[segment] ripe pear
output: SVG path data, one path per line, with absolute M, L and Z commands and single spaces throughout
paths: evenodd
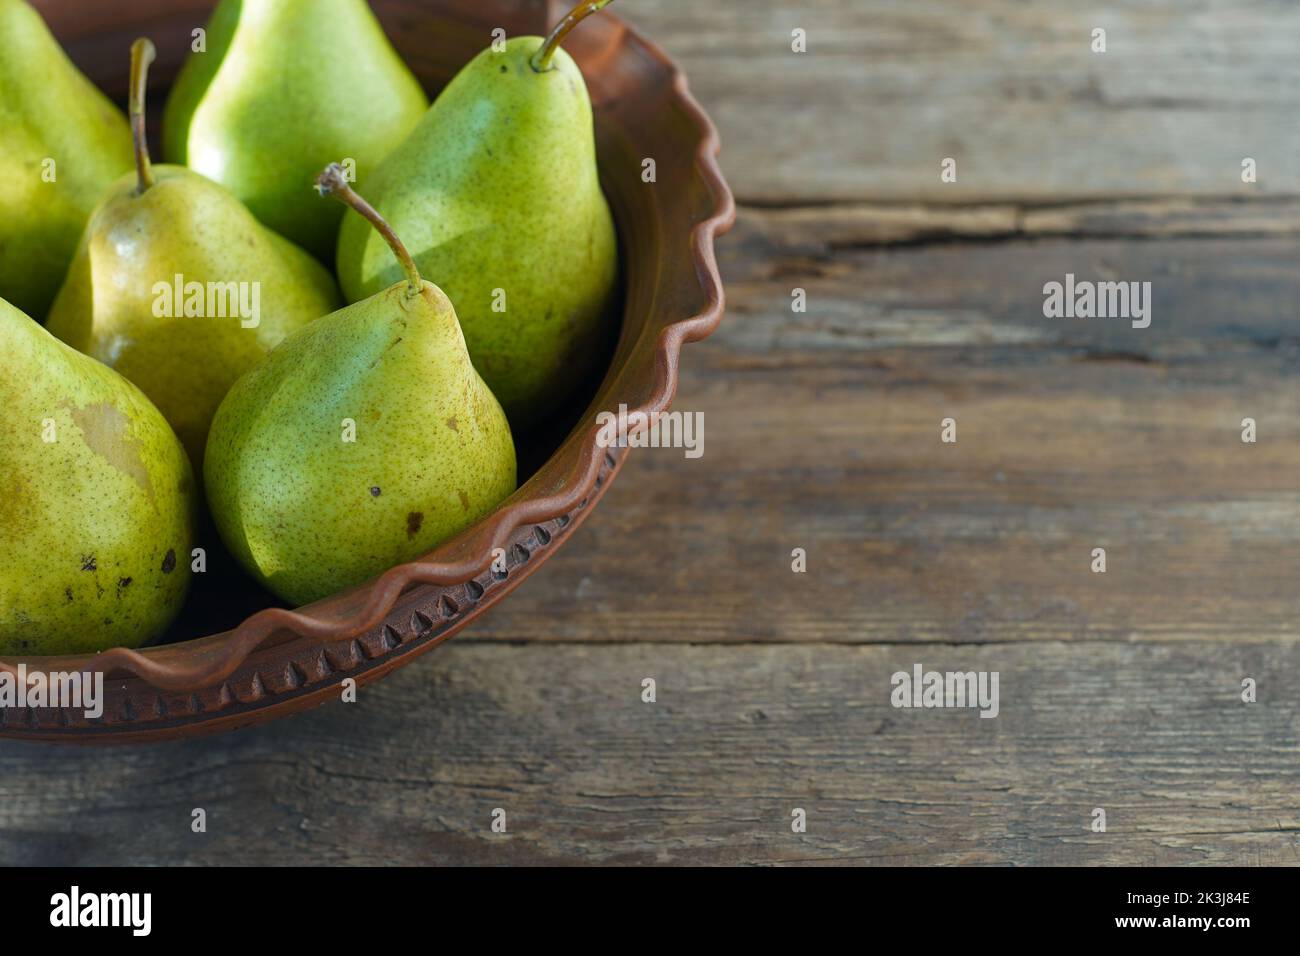
M 138 169 L 114 183 L 89 222 L 46 324 L 52 333 L 74 347 L 117 369 L 144 391 L 169 420 L 199 469 L 211 418 L 233 382 L 290 333 L 338 307 L 340 299 L 334 279 L 316 259 L 259 223 L 233 195 L 211 180 L 182 167 L 151 164 L 144 138 L 144 82 L 154 48 L 146 39 L 133 46 L 132 117 L 138 139 Z
M 610 333 L 618 269 L 617 243 L 612 217 L 598 179 L 590 99 L 580 70 L 558 44 L 571 26 L 609 0 L 588 0 L 546 39 L 526 36 L 508 40 L 503 52 L 483 51 L 451 81 L 410 136 L 362 184 L 377 210 L 406 241 L 421 272 L 442 287 L 455 305 L 474 364 L 518 428 L 534 422 L 555 408 L 590 371 Z M 340 231 L 337 264 L 341 284 L 349 302 L 368 296 L 393 283 L 401 275 L 381 241 L 358 214 L 347 213 Z
M 175 84 L 164 115 L 164 156 L 168 162 L 188 166 L 229 188 L 264 223 L 325 260 L 332 256 L 342 209 L 316 200 L 309 188 L 317 172 L 338 155 L 355 161 L 354 177 L 365 177 L 409 133 L 429 104 L 421 86 L 395 52 L 365 0 L 221 0 L 207 28 L 207 51 L 192 53 Z
M 250 573 L 285 600 L 301 605 L 363 582 L 393 566 L 419 557 L 488 513 L 515 489 L 516 453 L 505 414 L 470 362 L 452 303 L 434 284 L 423 280 L 400 241 L 347 184 L 342 168 L 332 164 L 319 178 L 320 189 L 365 212 L 402 262 L 406 277 L 390 287 L 314 322 L 289 338 L 235 384 L 218 411 L 209 436 L 205 462 L 205 489 L 216 524 L 229 549 Z
M 108 184 L 131 167 L 131 140 L 125 117 L 71 63 L 36 11 L 22 0 L 0 0 L 0 180 L 5 184 L 0 193 L 0 295 L 30 315 L 43 320 L 64 275 L 86 221 Z
M 114 371 L 66 346 L 12 305 L 0 299 L 0 349 L 6 369 L 0 381 L 0 523 L 0 656 L 89 653 L 115 646 L 137 647 L 162 632 L 181 608 L 189 582 L 191 549 L 195 540 L 196 499 L 190 461 L 161 414 L 136 387 Z

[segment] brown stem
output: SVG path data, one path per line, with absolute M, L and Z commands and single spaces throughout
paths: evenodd
M 316 188 L 322 196 L 332 196 L 351 208 L 367 219 L 387 242 L 406 273 L 408 280 L 408 295 L 413 296 L 422 291 L 422 279 L 415 263 L 404 245 L 389 225 L 375 209 L 349 186 L 343 166 L 333 162 L 319 174 L 315 181 Z
M 557 49 L 570 32 L 584 19 L 607 6 L 613 0 L 582 0 L 557 24 L 531 59 L 530 63 L 535 72 L 545 72 L 552 68 L 551 61 Z
M 130 90 L 130 116 L 137 173 L 137 194 L 142 193 L 153 185 L 154 180 L 146 136 L 145 99 L 148 70 L 156 55 L 155 47 L 148 38 L 140 38 L 133 43 L 131 49 Z

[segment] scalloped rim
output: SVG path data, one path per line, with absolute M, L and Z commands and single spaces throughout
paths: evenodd
M 383 623 L 407 588 L 420 584 L 447 586 L 462 584 L 489 569 L 494 548 L 504 548 L 520 527 L 546 522 L 574 510 L 594 489 L 604 452 L 597 442 L 599 426 L 589 426 L 576 466 L 565 477 L 562 491 L 551 496 L 511 501 L 434 552 L 448 551 L 475 542 L 473 557 L 454 562 L 413 562 L 396 566 L 365 586 L 370 593 L 363 607 L 344 621 L 324 621 L 302 610 L 270 608 L 254 613 L 226 636 L 218 654 L 188 667 L 159 663 L 148 652 L 119 646 L 96 654 L 40 658 L 43 662 L 68 661 L 63 669 L 130 673 L 160 690 L 181 691 L 210 686 L 229 677 L 275 634 L 287 631 L 302 637 L 333 641 L 356 637 Z M 707 337 L 718 327 L 725 309 L 725 296 L 714 249 L 715 238 L 730 229 L 735 219 L 735 201 L 719 167 L 720 139 L 717 129 L 689 89 L 685 75 L 658 45 L 617 17 L 613 17 L 632 38 L 671 70 L 673 92 L 702 134 L 695 156 L 697 170 L 714 200 L 712 213 L 691 231 L 692 257 L 708 304 L 706 310 L 664 327 L 655 351 L 655 386 L 652 400 L 629 411 L 651 415 L 667 410 L 676 394 L 681 346 Z M 0 671 L 17 676 L 17 667 L 0 659 Z

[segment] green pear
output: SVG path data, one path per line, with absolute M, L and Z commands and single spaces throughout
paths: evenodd
M 503 52 L 483 51 L 452 80 L 408 138 L 363 183 L 376 209 L 406 241 L 422 273 L 440 285 L 454 303 L 475 365 L 518 428 L 547 415 L 590 373 L 611 329 L 618 268 L 617 243 L 611 214 L 598 180 L 590 98 L 578 66 L 557 44 L 579 18 L 608 3 L 588 0 L 548 38 L 518 37 L 508 41 Z M 340 232 L 337 265 L 344 294 L 353 302 L 393 283 L 400 274 L 380 239 L 357 214 L 347 213 Z
M 394 51 L 365 0 L 221 0 L 207 28 L 207 51 L 192 53 L 175 84 L 164 115 L 164 159 L 188 166 L 229 188 L 263 222 L 325 260 L 332 256 L 342 209 L 314 198 L 309 187 L 319 169 L 338 155 L 355 161 L 354 177 L 366 176 L 409 133 L 429 104 L 421 86 Z
M 315 322 L 291 336 L 235 384 L 218 411 L 209 436 L 205 462 L 205 485 L 213 517 L 229 549 L 250 573 L 285 600 L 301 605 L 363 582 L 396 565 L 417 558 L 487 514 L 515 490 L 516 460 L 509 426 L 501 408 L 471 364 L 452 303 L 435 285 L 423 280 L 398 238 L 348 186 L 342 168 L 332 164 L 319 178 L 320 189 L 367 213 L 401 262 L 407 277 L 390 287 Z
M 67 268 L 84 225 L 107 185 L 131 167 L 131 140 L 125 117 L 71 63 L 36 11 L 22 0 L 0 0 L 0 178 L 5 184 L 0 193 L 0 294 L 31 316 L 43 320 Z
M 161 633 L 181 608 L 189 582 L 191 549 L 195 541 L 196 499 L 190 461 L 163 417 L 140 391 L 118 373 L 66 346 L 14 306 L 0 299 L 0 350 L 6 366 L 0 383 L 0 481 L 0 656 L 89 653 L 115 646 L 136 647 Z
M 332 276 L 316 259 L 261 224 L 227 189 L 183 167 L 151 165 L 144 139 L 144 82 L 154 48 L 146 39 L 133 46 L 132 117 L 137 131 L 139 168 L 113 184 L 88 224 L 46 324 L 53 335 L 118 370 L 144 391 L 169 420 L 199 469 L 211 419 L 232 384 L 292 332 L 338 307 L 340 298 Z

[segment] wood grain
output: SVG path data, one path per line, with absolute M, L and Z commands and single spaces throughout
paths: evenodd
M 1189 864 L 1297 862 L 1300 704 L 1290 690 L 1300 659 L 1298 648 L 1229 643 L 1146 647 L 1052 644 L 969 647 L 477 645 L 458 642 L 362 692 L 361 698 L 219 740 L 90 751 L 0 747 L 0 863 L 264 864 L 877 863 Z M 919 662 L 926 668 L 999 671 L 1001 714 L 990 721 L 972 711 L 896 710 L 889 705 L 890 674 Z M 1260 702 L 1242 704 L 1238 685 L 1246 675 L 1259 681 Z M 657 703 L 641 702 L 641 680 L 656 678 Z M 791 832 L 793 808 L 807 811 L 807 833 Z M 190 832 L 191 812 L 206 810 L 207 833 Z M 1096 807 L 1106 810 L 1107 833 L 1089 830 Z M 490 831 L 494 809 L 505 809 L 507 833 Z
M 770 204 L 891 199 L 949 203 L 992 198 L 1059 202 L 1078 198 L 1163 195 L 1229 196 L 1300 193 L 1300 124 L 1295 123 L 1300 7 L 1261 0 L 1165 0 L 1094 7 L 1063 0 L 981 0 L 882 0 L 868 3 L 839 0 L 756 0 L 703 4 L 689 0 L 629 4 L 621 12 L 671 51 L 718 123 L 725 144 L 724 163 L 740 201 Z M 1241 183 L 1242 158 L 1255 158 L 1260 178 L 1252 186 Z M 940 183 L 940 161 L 957 159 L 958 182 Z M 807 54 L 791 53 L 791 30 L 807 31 Z M 1107 53 L 1091 52 L 1092 30 L 1107 30 Z

